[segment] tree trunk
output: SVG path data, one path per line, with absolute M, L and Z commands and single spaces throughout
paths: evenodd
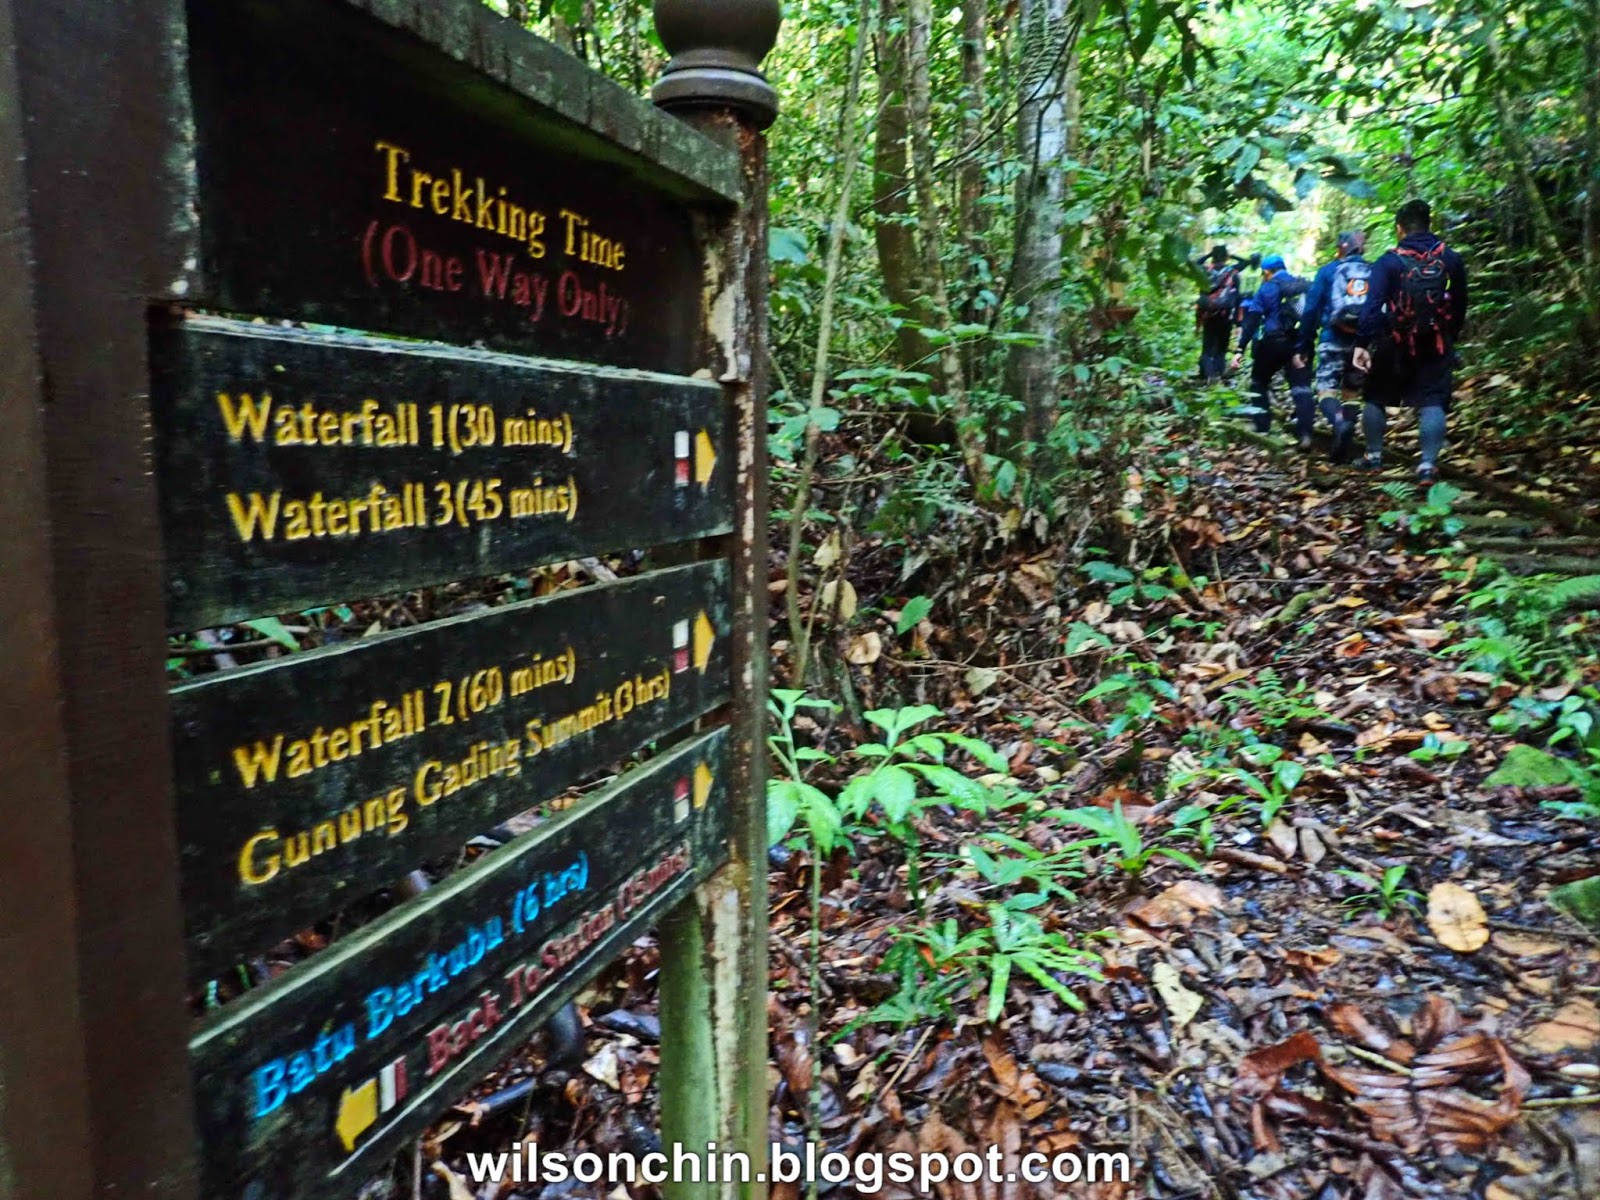
M 1067 0 L 1022 0 L 1019 21 L 1019 110 L 1018 143 L 1023 172 L 1019 180 L 1017 235 L 1011 290 L 1013 304 L 1027 307 L 1017 331 L 1030 336 L 1031 343 L 1012 346 L 1007 369 L 1009 390 L 1022 407 L 1022 428 L 1016 442 L 1026 457 L 1050 431 L 1057 405 L 1056 372 L 1061 308 L 1060 291 L 1066 152 L 1069 123 L 1063 83 L 1071 33 L 1067 17 Z
M 941 252 L 941 227 L 934 173 L 935 149 L 932 122 L 929 66 L 932 29 L 930 0 L 909 0 L 907 32 L 907 108 L 923 267 L 929 286 L 929 295 L 936 327 L 941 333 L 938 356 L 945 395 L 956 424 L 957 443 L 979 500 L 989 502 L 990 474 L 984 445 L 972 413 L 961 355 L 953 333 L 952 312 Z
M 1600 321 L 1596 317 L 1600 312 L 1600 0 L 1589 0 L 1584 9 L 1585 76 L 1584 103 L 1585 110 L 1584 199 L 1582 209 L 1585 306 L 1591 321 L 1591 332 Z
M 972 263 L 986 254 L 984 239 L 987 229 L 986 209 L 980 204 L 983 188 L 983 157 L 980 151 L 985 102 L 986 48 L 987 36 L 985 0 L 963 0 L 962 78 L 963 86 L 960 149 L 962 157 L 958 173 L 959 225 L 970 255 L 967 276 L 973 275 Z
M 857 165 L 861 156 L 858 110 L 872 0 L 860 0 L 858 19 L 859 36 L 852 54 L 846 94 L 840 117 L 839 141 L 842 151 L 836 203 L 829 234 L 805 438 L 805 448 L 790 516 L 787 603 L 793 650 L 793 687 L 804 689 L 810 661 L 811 625 L 802 621 L 799 602 L 799 572 L 806 516 L 810 510 L 812 480 L 815 476 L 820 453 L 819 411 L 826 407 L 834 316 Z
M 935 356 L 931 345 L 919 329 L 932 324 L 932 315 L 925 303 L 926 290 L 920 267 L 910 203 L 912 184 L 909 166 L 905 98 L 905 0 L 881 0 L 877 57 L 879 102 L 874 147 L 873 205 L 875 242 L 886 295 L 904 321 L 895 332 L 899 367 L 908 370 L 931 370 Z

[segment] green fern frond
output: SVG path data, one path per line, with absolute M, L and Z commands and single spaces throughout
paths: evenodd
M 1384 494 L 1397 501 L 1404 502 L 1412 499 L 1413 491 L 1411 484 L 1397 481 L 1391 481 L 1380 484 L 1380 489 Z

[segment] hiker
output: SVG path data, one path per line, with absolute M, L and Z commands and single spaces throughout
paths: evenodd
M 1239 348 L 1232 365 L 1240 367 L 1247 347 L 1252 353 L 1251 388 L 1258 409 L 1253 418 L 1256 431 L 1266 433 L 1271 427 L 1271 386 L 1280 370 L 1288 382 L 1294 407 L 1294 425 L 1302 449 L 1310 448 L 1315 409 L 1313 402 L 1310 367 L 1298 361 L 1299 326 L 1309 282 L 1288 272 L 1283 256 L 1272 254 L 1262 260 L 1263 282 L 1252 298 L 1244 304 Z
M 1369 292 L 1372 268 L 1364 256 L 1366 234 L 1360 231 L 1348 231 L 1338 235 L 1335 259 L 1319 269 L 1307 294 L 1301 329 L 1299 350 L 1293 364 L 1298 368 L 1311 364 L 1315 353 L 1314 388 L 1318 405 L 1333 430 L 1333 461 L 1342 463 L 1347 458 L 1354 433 L 1357 409 L 1354 402 L 1362 391 L 1366 374 L 1355 369 L 1351 359 L 1356 346 L 1356 334 Z
M 1200 379 L 1210 385 L 1222 380 L 1226 364 L 1228 345 L 1237 316 L 1241 298 L 1240 280 L 1245 261 L 1230 254 L 1225 243 L 1212 246 L 1208 255 L 1195 261 L 1195 265 L 1208 273 L 1207 290 L 1200 295 L 1196 305 L 1196 328 L 1201 337 Z
M 1468 295 L 1464 260 L 1431 231 L 1431 207 L 1423 200 L 1410 200 L 1397 211 L 1395 222 L 1398 245 L 1373 263 L 1369 297 L 1357 329 L 1353 366 L 1368 373 L 1363 414 L 1366 454 L 1360 466 L 1371 471 L 1381 469 L 1388 408 L 1402 405 L 1417 408 L 1421 452 L 1416 478 L 1426 485 L 1438 478 L 1438 457 L 1443 447 L 1457 355 L 1454 350 L 1465 323 Z

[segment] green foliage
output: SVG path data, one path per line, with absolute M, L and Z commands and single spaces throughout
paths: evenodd
M 1255 770 L 1236 765 L 1227 772 L 1232 781 L 1244 789 L 1249 795 L 1235 795 L 1224 801 L 1243 801 L 1257 805 L 1262 828 L 1270 826 L 1304 778 L 1305 768 L 1301 763 L 1286 758 L 1281 747 L 1265 743 L 1259 743 L 1241 748 L 1240 755 Z
M 1424 764 L 1440 760 L 1451 761 L 1469 752 L 1472 744 L 1466 739 L 1445 740 L 1431 732 L 1426 735 L 1422 744 L 1407 755 L 1410 759 Z
M 1420 545 L 1430 545 L 1441 539 L 1452 539 L 1463 529 L 1463 522 L 1453 514 L 1454 503 L 1462 494 L 1462 490 L 1442 480 L 1431 485 L 1421 500 L 1412 507 L 1386 511 L 1379 515 L 1379 523 L 1387 528 L 1397 528 L 1411 541 Z M 1410 486 L 1391 482 L 1383 485 L 1382 490 L 1394 499 L 1410 500 Z
M 1124 650 L 1109 656 L 1105 665 L 1107 672 L 1095 686 L 1081 696 L 1081 702 L 1105 700 L 1107 709 L 1113 714 L 1101 733 L 1106 740 L 1114 739 L 1130 728 L 1142 726 L 1153 720 L 1165 720 L 1158 712 L 1161 702 L 1176 702 L 1179 698 L 1176 688 L 1164 677 L 1159 663 L 1146 661 Z
M 1046 816 L 1089 831 L 1094 836 L 1075 845 L 1104 850 L 1106 859 L 1114 868 L 1127 874 L 1137 883 L 1155 858 L 1165 858 L 1200 872 L 1203 866 L 1190 855 L 1162 842 L 1175 840 L 1170 831 L 1151 843 L 1146 841 L 1138 825 L 1126 818 L 1119 800 L 1111 810 L 1095 807 L 1047 810 Z
M 1009 983 L 1020 972 L 1080 1012 L 1085 1005 L 1058 975 L 1099 981 L 1101 957 L 1075 946 L 1063 934 L 1047 928 L 1037 915 L 990 903 L 985 924 L 966 929 L 954 918 L 901 934 L 884 965 L 895 972 L 900 983 L 895 994 L 869 1014 L 869 1020 L 905 1027 L 950 1015 L 952 998 L 972 992 L 985 996 L 985 1019 L 993 1023 L 1003 1012 Z
M 1007 893 L 1000 902 L 1006 908 L 1021 911 L 1032 909 L 1052 900 L 1073 904 L 1078 898 L 1067 882 L 1084 878 L 1080 851 L 1075 848 L 1046 852 L 1019 838 L 998 830 L 989 830 L 963 847 L 962 857 L 979 878 L 992 889 Z M 994 853 L 985 848 L 985 843 L 995 847 Z
M 280 619 L 275 617 L 249 619 L 241 624 L 263 637 L 282 645 L 292 652 L 299 652 L 301 647 L 297 638 L 285 627 Z
M 1511 745 L 1498 768 L 1484 780 L 1484 786 L 1532 788 L 1571 787 L 1578 789 L 1579 797 L 1576 801 L 1544 801 L 1543 806 L 1562 815 L 1576 819 L 1600 819 L 1600 751 L 1587 751 L 1587 763 L 1560 756 L 1521 743 Z
M 896 626 L 896 633 L 902 636 L 915 628 L 932 611 L 933 601 L 925 596 L 917 596 L 908 601 L 904 606 Z
M 1306 682 L 1300 679 L 1291 687 L 1286 687 L 1277 672 L 1271 667 L 1259 669 L 1248 684 L 1233 684 L 1220 695 L 1224 706 L 1235 715 L 1250 711 L 1267 728 L 1276 730 L 1293 723 L 1309 721 L 1323 716 L 1321 708 L 1311 700 Z
M 792 689 L 772 689 L 769 696 L 769 713 L 774 719 L 767 743 L 775 769 L 767 787 L 768 844 L 776 845 L 788 836 L 798 822 L 811 845 L 822 856 L 830 855 L 844 837 L 844 819 L 836 800 L 821 789 L 805 781 L 811 763 L 834 763 L 834 758 L 820 749 L 798 745 L 794 735 L 794 721 L 802 708 L 834 712 L 839 706 Z
M 1488 577 L 1464 599 L 1471 618 L 1472 633 L 1446 649 L 1445 653 L 1464 655 L 1468 668 L 1483 671 L 1517 682 L 1527 684 L 1575 675 L 1579 661 L 1593 658 L 1597 647 L 1587 614 L 1576 609 L 1600 598 L 1600 575 L 1567 579 L 1546 575 L 1519 577 L 1491 567 Z
M 1406 909 L 1419 910 L 1424 898 L 1417 891 L 1405 889 L 1401 886 L 1408 869 L 1404 864 L 1386 868 L 1380 880 L 1376 880 L 1362 872 L 1345 868 L 1336 869 L 1335 873 L 1350 878 L 1368 889 L 1345 899 L 1342 903 L 1352 914 L 1368 910 L 1379 911 L 1385 919 L 1390 919 Z

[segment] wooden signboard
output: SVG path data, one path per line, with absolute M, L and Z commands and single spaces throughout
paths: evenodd
M 538 1026 L 606 963 L 727 856 L 726 735 L 719 731 L 669 752 L 419 899 L 226 1010 L 206 1025 L 193 1042 L 201 1135 L 207 1148 L 204 1195 L 308 1200 L 353 1193 L 380 1163 Z
M 202 222 L 201 259 L 208 293 L 228 312 L 293 313 L 302 320 L 690 375 L 699 364 L 701 258 L 688 205 L 641 183 L 641 162 L 618 153 L 616 146 L 487 86 L 484 78 L 348 9 L 319 0 L 193 0 L 189 28 L 200 210 L 226 219 Z M 638 118 L 614 105 L 612 117 Z
M 348 1200 L 634 940 L 655 929 L 661 946 L 663 1140 L 740 1146 L 759 1167 L 766 1134 L 763 747 L 765 696 L 765 181 L 759 45 L 690 53 L 712 90 L 682 74 L 670 92 L 688 120 L 656 110 L 472 0 L 0 0 L 0 438 L 0 675 L 0 924 L 0 1194 L 68 1200 Z M 162 672 L 168 635 L 614 552 L 629 552 L 619 581 L 457 616 L 170 683 Z M 265 983 L 209 1009 L 206 982 L 316 924 L 342 935 Z M 520 814 L 521 836 L 451 872 L 469 842 Z M 382 893 L 424 866 L 436 883 L 405 900 Z M 732 1200 L 732 1191 L 669 1184 L 670 1200 Z M 556 815 L 529 812 L 566 792 L 582 797 Z M 394 906 L 363 927 L 364 898 Z
M 452 619 L 207 678 L 173 691 L 173 748 L 191 975 L 202 980 L 368 892 L 550 797 L 581 776 L 679 728 L 729 699 L 727 564 L 712 561 Z
M 731 477 L 722 389 L 708 382 L 636 371 L 614 371 L 371 337 L 340 337 L 194 317 L 156 328 L 152 342 L 157 465 L 168 556 L 168 622 L 179 630 L 605 552 L 725 533 L 731 526 Z

